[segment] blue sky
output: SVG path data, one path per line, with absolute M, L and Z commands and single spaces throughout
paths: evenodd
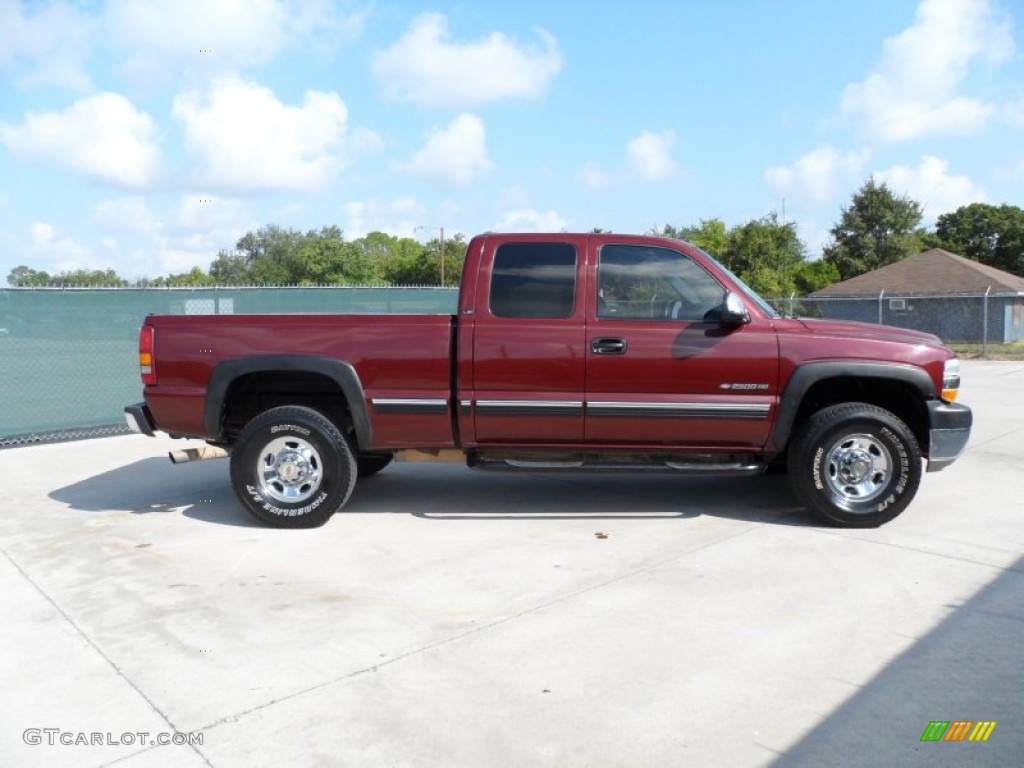
M 784 209 L 815 258 L 849 196 L 871 175 L 924 204 L 926 221 L 971 201 L 1024 205 L 1024 8 L 1015 0 L 937 0 L 621 2 L 333 2 L 278 0 L 116 0 L 89 2 L 0 1 L 0 280 L 19 263 L 46 270 L 113 268 L 128 279 L 208 267 L 219 248 L 231 248 L 244 232 L 270 222 L 303 230 L 337 223 L 351 239 L 375 230 L 426 240 L 438 233 L 607 229 L 631 233 L 718 217 L 732 225 Z

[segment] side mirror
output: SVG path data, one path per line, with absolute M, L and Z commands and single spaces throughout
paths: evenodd
M 750 315 L 742 301 L 738 295 L 730 291 L 726 293 L 725 298 L 719 319 L 719 322 L 724 326 L 738 326 L 747 324 L 751 322 Z

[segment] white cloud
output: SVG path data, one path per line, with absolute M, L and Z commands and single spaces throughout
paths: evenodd
M 833 198 L 839 180 L 859 176 L 870 156 L 870 151 L 864 150 L 843 153 L 831 146 L 822 146 L 799 158 L 789 166 L 775 166 L 765 170 L 765 180 L 781 193 L 807 199 L 812 202 L 827 202 Z
M 497 204 L 503 208 L 513 208 L 528 207 L 530 198 L 529 192 L 526 186 L 520 183 L 516 183 L 509 186 L 502 191 L 497 199 Z
M 155 0 L 110 0 L 106 10 L 106 31 L 115 47 L 128 51 L 125 63 L 127 69 L 135 70 L 141 67 L 147 70 L 165 64 L 168 58 L 197 61 L 205 55 L 208 61 L 227 62 L 237 67 L 261 63 L 274 57 L 283 45 L 288 19 L 287 7 L 276 0 L 225 0 L 218 2 L 203 0 L 176 0 L 172 4 Z M 213 54 L 199 53 L 209 49 Z
M 102 231 L 129 232 L 143 234 L 153 234 L 159 231 L 159 222 L 148 206 L 144 198 L 137 196 L 130 196 L 100 201 L 92 207 L 92 221 Z
M 111 0 L 105 10 L 105 35 L 119 53 L 125 72 L 135 78 L 162 78 L 182 70 L 200 72 L 227 72 L 262 64 L 272 60 L 288 47 L 302 46 L 305 53 L 329 40 L 351 38 L 361 31 L 365 14 L 358 13 L 346 18 L 337 15 L 338 11 L 329 0 L 178 0 L 170 4 L 162 0 Z
M 251 214 L 249 203 L 236 198 L 224 197 L 205 197 L 196 193 L 181 196 L 168 229 L 172 234 L 195 233 L 222 235 L 227 237 L 232 245 L 248 229 L 255 228 L 255 223 Z M 225 247 L 222 243 L 215 248 Z
M 92 83 L 85 71 L 85 62 L 92 50 L 95 40 L 96 20 L 70 3 L 54 2 L 32 7 L 5 0 L 0 3 L 0 67 L 13 70 L 16 84 L 24 87 L 47 86 L 65 87 L 77 90 L 87 90 Z
M 989 0 L 921 0 L 914 24 L 884 43 L 881 57 L 874 71 L 864 81 L 847 85 L 842 98 L 842 113 L 859 123 L 870 137 L 887 142 L 899 142 L 926 135 L 965 135 L 979 131 L 996 111 L 995 105 L 959 94 L 958 90 L 975 61 L 980 59 L 995 64 L 1008 59 L 1014 49 L 1008 24 L 996 21 Z
M 176 96 L 171 113 L 184 124 L 186 144 L 204 163 L 199 181 L 219 187 L 277 189 L 317 188 L 345 164 L 342 153 L 348 115 L 347 107 L 337 94 L 307 90 L 301 107 L 284 105 L 270 89 L 232 77 L 215 79 L 205 96 L 194 90 Z
M 29 113 L 22 125 L 0 124 L 0 140 L 15 155 L 31 159 L 36 159 L 104 181 L 128 187 L 144 187 L 152 183 L 158 171 L 159 157 L 156 145 L 157 125 L 150 116 L 138 110 L 122 95 L 111 93 L 100 93 L 77 101 L 64 112 Z
M 1015 102 L 1007 103 L 1004 107 L 1004 115 L 1006 120 L 1015 127 L 1020 128 L 1024 128 L 1024 99 Z
M 410 163 L 398 167 L 415 176 L 437 182 L 453 185 L 464 185 L 493 167 L 487 155 L 485 126 L 481 118 L 471 114 L 464 113 L 457 116 L 446 128 L 433 130 L 422 148 L 415 153 Z
M 255 220 L 249 203 L 235 198 L 221 197 L 208 198 L 198 193 L 191 193 L 182 196 L 168 208 L 155 213 L 144 197 L 130 196 L 100 201 L 92 207 L 92 223 L 102 232 L 116 232 L 122 235 L 117 248 L 107 247 L 111 253 L 108 259 L 121 275 L 130 279 L 146 276 L 151 277 L 186 271 L 197 265 L 206 270 L 221 248 L 230 249 L 246 231 L 255 230 L 260 224 Z M 103 238 L 105 243 L 113 238 Z
M 299 202 L 291 202 L 283 205 L 273 210 L 269 218 L 269 221 L 280 222 L 286 227 L 288 222 L 299 216 L 306 210 L 306 206 Z
M 657 133 L 645 130 L 636 138 L 628 142 L 626 151 L 628 167 L 643 179 L 649 181 L 661 180 L 675 175 L 677 167 L 670 154 L 676 140 L 674 130 Z
M 924 221 L 933 222 L 940 215 L 972 202 L 985 202 L 987 197 L 983 189 L 965 175 L 949 175 L 948 170 L 948 160 L 927 155 L 922 157 L 921 162 L 915 169 L 901 164 L 875 174 L 875 178 L 884 183 L 896 194 L 906 195 L 924 205 Z
M 807 246 L 809 258 L 813 260 L 821 257 L 824 247 L 833 241 L 831 231 L 831 225 L 824 226 L 812 219 L 802 219 L 797 221 L 797 229 L 799 237 Z
M 461 107 L 508 98 L 539 98 L 550 80 L 560 72 L 563 62 L 556 40 L 548 32 L 537 30 L 544 46 L 540 48 L 523 46 L 495 31 L 482 39 L 467 43 L 450 43 L 447 19 L 440 13 L 424 13 L 414 19 L 405 35 L 388 48 L 374 53 L 372 63 L 373 74 L 382 82 L 386 96 L 392 99 L 430 105 Z
M 248 202 L 228 197 L 214 197 L 210 203 L 198 193 L 181 196 L 172 210 L 168 211 L 158 226 L 158 231 L 144 253 L 132 259 L 132 268 L 136 269 L 145 264 L 145 270 L 134 276 L 146 275 L 150 276 L 187 271 L 196 266 L 207 269 L 220 249 L 231 249 L 242 235 L 259 227 Z
M 373 231 L 380 231 L 399 237 L 415 237 L 417 227 L 423 226 L 423 222 L 426 215 L 426 209 L 413 198 L 405 197 L 387 201 L 372 199 L 365 201 L 353 201 L 346 204 L 344 209 L 348 217 L 348 225 L 345 229 L 346 239 L 358 239 Z
M 543 213 L 531 208 L 523 208 L 506 212 L 495 228 L 498 232 L 551 232 L 564 231 L 567 227 L 567 221 L 554 210 L 549 210 Z
M 345 14 L 330 0 L 174 0 L 109 0 L 105 4 L 50 0 L 38 3 L 0 0 L 0 68 L 12 71 L 15 83 L 23 87 L 56 86 L 88 91 L 92 84 L 85 65 L 101 47 L 114 53 L 119 68 L 131 79 L 167 80 L 188 72 L 207 78 L 212 74 L 268 63 L 287 49 L 301 49 L 303 54 L 331 52 L 341 42 L 353 40 L 362 34 L 368 13 L 364 8 Z
M 80 269 L 106 269 L 110 264 L 97 264 L 93 250 L 79 243 L 71 237 L 60 233 L 54 226 L 47 222 L 35 221 L 28 227 L 28 240 L 21 245 L 20 249 L 24 262 L 51 274 Z
M 579 175 L 580 181 L 585 188 L 592 191 L 599 191 L 607 188 L 610 184 L 610 177 L 596 163 L 590 162 L 584 166 Z

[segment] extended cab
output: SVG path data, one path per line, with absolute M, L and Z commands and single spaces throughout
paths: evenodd
M 801 502 L 830 525 L 879 526 L 902 512 L 917 491 L 925 461 L 930 472 L 950 465 L 966 446 L 972 411 L 956 402 L 960 361 L 936 336 L 887 326 L 783 317 L 710 256 L 689 243 L 669 239 L 609 234 L 487 234 L 470 241 L 456 315 L 314 315 L 148 316 L 139 336 L 144 402 L 125 408 L 128 424 L 139 433 L 201 438 L 214 447 L 177 453 L 178 460 L 230 454 L 232 485 L 242 504 L 263 521 L 281 527 L 319 526 L 345 505 L 357 479 L 379 472 L 399 453 L 412 458 L 459 458 L 475 468 L 545 472 L 568 469 L 636 470 L 690 473 L 751 474 L 771 466 L 786 468 Z

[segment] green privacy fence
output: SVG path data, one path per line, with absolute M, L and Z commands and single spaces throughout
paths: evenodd
M 137 360 L 138 330 L 147 314 L 363 313 L 453 314 L 457 307 L 457 289 L 418 287 L 367 287 L 239 288 L 193 289 L 0 289 L 0 448 L 32 443 L 124 432 L 122 406 L 142 399 Z

